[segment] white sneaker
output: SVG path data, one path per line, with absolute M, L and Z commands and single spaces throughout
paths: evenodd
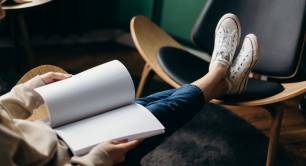
M 229 13 L 221 17 L 221 18 L 218 23 L 215 31 L 215 35 L 214 50 L 212 56 L 212 58 L 210 62 L 209 71 L 211 71 L 216 64 L 219 63 L 228 67 L 232 64 L 233 56 L 234 58 L 235 51 L 240 39 L 241 33 L 241 29 L 239 20 L 236 15 Z
M 229 91 L 228 89 L 228 94 L 240 94 L 244 92 L 247 84 L 249 74 L 257 62 L 258 61 L 259 53 L 259 48 L 257 40 L 257 37 L 253 34 L 248 34 L 245 38 L 241 49 L 238 55 L 235 59 L 229 71 L 230 72 L 226 79 L 228 85 Z

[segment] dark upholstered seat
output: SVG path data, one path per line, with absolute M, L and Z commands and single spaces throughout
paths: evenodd
M 239 95 L 233 95 L 223 96 L 221 99 L 229 103 L 231 102 L 233 103 L 260 99 L 275 95 L 283 91 L 284 89 L 282 85 L 280 83 L 272 81 L 265 81 L 253 79 L 249 79 L 246 89 L 246 90 L 243 94 Z
M 162 47 L 159 51 L 157 57 L 159 63 L 162 69 L 175 81 L 181 85 L 185 84 L 190 83 L 201 77 L 207 73 L 208 69 L 209 63 L 194 55 L 182 49 L 180 49 L 172 47 Z
M 160 65 L 164 72 L 168 74 L 173 80 L 182 85 L 185 84 L 190 83 L 196 80 L 206 74 L 208 70 L 209 63 L 201 59 L 184 50 L 172 47 L 163 47 L 159 50 L 157 58 Z M 244 101 L 260 99 L 278 94 L 280 92 L 284 89 L 281 84 L 277 82 L 256 80 L 254 79 L 250 79 L 247 85 L 246 91 L 241 95 L 235 95 L 225 96 L 221 98 L 227 102 L 240 102 Z

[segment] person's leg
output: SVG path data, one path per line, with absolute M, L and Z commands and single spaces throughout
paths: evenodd
M 128 153 L 126 157 L 126 161 L 121 165 L 139 165 L 141 158 L 149 152 L 160 144 L 177 129 L 184 124 L 189 120 L 201 109 L 204 104 L 204 98 L 200 89 L 194 85 L 186 85 L 182 87 L 174 90 L 172 94 L 164 98 L 159 98 L 157 99 L 158 95 L 155 95 L 156 97 L 150 99 L 156 99 L 158 100 L 151 100 L 150 102 L 146 103 L 145 107 L 153 113 L 153 114 L 165 127 L 166 132 L 164 134 L 145 139 L 142 143 Z M 160 95 L 164 96 L 161 91 Z
M 213 69 L 209 71 L 206 75 L 199 79 L 189 85 L 184 85 L 183 87 L 173 90 L 161 99 L 148 103 L 144 106 L 151 111 L 161 122 L 165 126 L 168 133 L 170 134 L 188 121 L 199 111 L 200 111 L 204 104 L 212 99 L 217 98 L 227 93 L 231 93 L 238 94 L 244 91 L 248 76 L 250 72 L 255 65 L 258 59 L 258 45 L 256 35 L 250 34 L 246 36 L 242 46 L 242 49 L 237 57 L 234 61 L 234 65 L 230 67 L 231 72 L 228 74 L 228 67 L 221 64 L 216 63 Z
M 177 89 L 173 89 L 169 91 L 162 92 L 149 96 L 149 99 L 144 98 L 136 103 L 142 104 L 142 100 L 147 102 L 143 102 L 145 107 L 152 112 L 155 117 L 165 126 L 166 130 L 165 134 L 160 135 L 146 139 L 139 146 L 132 150 L 127 154 L 126 161 L 123 165 L 136 165 L 140 163 L 141 158 L 157 146 L 163 142 L 165 138 L 169 136 L 179 128 L 190 120 L 201 110 L 205 103 L 205 102 L 213 97 L 209 95 L 212 94 L 211 89 L 216 88 L 224 88 L 220 86 L 226 86 L 226 84 L 219 84 L 224 81 L 225 74 L 227 69 L 222 66 L 220 68 L 212 71 L 207 74 L 203 77 L 191 84 L 184 85 L 183 87 Z M 206 90 L 208 90 L 208 95 L 206 95 Z
M 233 73 L 228 73 L 229 66 L 224 65 L 224 63 L 214 63 L 214 65 L 206 75 L 191 84 L 184 86 L 165 95 L 160 95 L 164 97 L 154 101 L 146 102 L 145 107 L 151 111 L 161 122 L 165 126 L 166 130 L 165 134 L 146 139 L 139 146 L 128 153 L 126 162 L 121 165 L 139 165 L 142 157 L 161 143 L 166 137 L 170 135 L 180 127 L 190 120 L 203 106 L 205 102 L 207 102 L 212 99 L 220 96 L 226 93 L 230 90 L 233 90 L 230 92 L 240 92 L 240 88 L 238 89 L 235 87 L 241 87 L 240 85 L 244 84 L 247 79 L 247 76 L 254 65 L 253 64 L 253 60 L 257 58 L 258 54 L 257 53 L 258 47 L 254 48 L 250 46 L 258 41 L 256 38 L 249 37 L 243 45 L 246 46 L 246 52 L 239 54 L 235 61 L 239 61 L 233 67 L 232 65 L 230 70 L 238 68 Z M 215 60 L 220 60 L 220 57 L 216 57 Z M 221 61 L 227 60 L 225 58 Z M 241 70 L 238 69 L 242 66 Z M 255 48 L 255 51 L 251 50 Z M 231 65 L 231 62 L 227 63 Z M 235 79 L 240 78 L 242 79 Z
M 230 33 L 238 33 L 236 24 L 233 20 L 237 18 L 229 17 L 233 19 L 221 19 L 222 23 L 218 27 L 221 33 L 216 34 L 216 40 L 218 44 L 214 51 L 214 60 L 213 70 L 211 70 L 204 76 L 191 84 L 182 87 L 177 89 L 159 93 L 146 98 L 138 99 L 137 103 L 141 104 L 151 111 L 160 121 L 166 127 L 166 133 L 161 135 L 145 139 L 143 143 L 128 153 L 126 157 L 127 161 L 121 165 L 138 165 L 142 157 L 157 146 L 167 137 L 192 118 L 195 114 L 201 110 L 204 105 L 204 103 L 217 96 L 221 95 L 225 91 L 219 91 L 215 94 L 216 89 L 226 89 L 226 84 L 223 83 L 233 56 L 234 48 L 229 51 L 226 50 L 227 46 L 223 47 L 224 44 L 231 44 L 232 41 L 236 41 L 237 39 L 227 41 L 223 41 L 225 32 L 222 31 L 225 30 Z M 230 54 L 230 59 L 228 60 L 223 58 L 223 54 Z M 236 28 L 230 32 L 229 31 L 231 27 Z
M 151 95 L 141 98 L 138 98 L 136 101 L 136 103 L 141 105 L 144 106 L 145 106 L 151 103 L 152 102 L 153 102 L 166 98 L 175 92 L 175 89 L 168 89 L 170 90 L 166 90 L 161 92 L 155 93 Z

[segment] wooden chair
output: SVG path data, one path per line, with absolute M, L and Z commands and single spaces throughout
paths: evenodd
M 242 27 L 242 37 L 247 33 L 253 32 L 259 37 L 259 41 L 261 45 L 261 58 L 259 64 L 255 67 L 255 71 L 266 76 L 275 78 L 278 82 L 262 81 L 251 79 L 247 87 L 247 92 L 242 96 L 230 96 L 236 100 L 229 102 L 217 100 L 212 101 L 217 104 L 227 104 L 254 107 L 263 107 L 271 113 L 272 120 L 266 165 L 268 166 L 273 165 L 278 143 L 283 114 L 283 110 L 288 108 L 287 105 L 288 101 L 298 97 L 306 92 L 306 81 L 279 84 L 279 78 L 285 79 L 293 77 L 298 70 L 303 55 L 303 50 L 306 37 L 305 28 L 305 0 L 294 1 L 236 0 L 209 0 L 205 6 L 193 30 L 192 38 L 196 45 L 203 51 L 212 53 L 214 36 L 214 29 L 222 15 L 228 12 L 236 14 L 240 19 Z M 168 84 L 176 88 L 183 84 L 192 82 L 207 72 L 209 63 L 193 55 L 184 49 L 184 47 L 146 17 L 142 16 L 137 16 L 132 19 L 130 24 L 131 34 L 136 47 L 142 57 L 146 63 L 144 67 L 140 83 L 136 94 L 139 98 L 147 83 L 155 73 Z M 279 25 L 277 30 L 273 28 L 275 24 Z M 292 17 L 296 19 L 293 21 L 287 19 Z M 276 20 L 281 18 L 283 20 Z
M 56 66 L 50 65 L 42 65 L 32 69 L 25 74 L 24 73 L 23 77 L 16 83 L 19 84 L 23 83 L 38 75 L 40 75 L 49 72 L 54 72 L 67 73 L 66 71 Z M 47 107 L 44 105 L 41 106 L 35 110 L 34 111 L 31 117 L 28 118 L 28 120 L 40 120 L 47 119 L 48 117 Z

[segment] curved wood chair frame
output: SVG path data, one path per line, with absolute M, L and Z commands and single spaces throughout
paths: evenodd
M 134 42 L 137 49 L 142 57 L 145 61 L 145 65 L 143 69 L 141 80 L 136 93 L 137 97 L 140 97 L 144 89 L 146 83 L 152 78 L 153 72 L 156 74 L 167 83 L 175 88 L 182 86 L 170 78 L 162 69 L 159 64 L 157 60 L 157 55 L 158 51 L 161 47 L 168 46 L 184 49 L 184 47 L 177 42 L 173 38 L 152 22 L 147 18 L 143 16 L 135 16 L 131 21 L 130 25 L 131 33 Z M 268 166 L 273 165 L 274 160 L 277 148 L 282 120 L 283 111 L 286 107 L 286 101 L 299 96 L 306 93 L 306 81 L 301 82 L 281 84 L 284 86 L 285 90 L 280 93 L 273 96 L 262 99 L 256 100 L 237 103 L 226 103 L 222 101 L 216 100 L 211 101 L 217 104 L 224 104 L 256 107 L 260 106 L 265 108 L 271 112 L 272 118 L 272 127 L 271 125 L 269 144 L 266 165 Z
M 61 68 L 57 67 L 58 66 L 48 65 L 42 65 L 32 69 L 25 74 L 24 73 L 23 77 L 16 83 L 19 84 L 23 83 L 38 75 L 40 75 L 49 72 L 54 72 L 67 73 L 66 71 Z M 43 105 L 36 109 L 33 113 L 28 119 L 29 120 L 40 120 L 47 119 L 48 117 L 48 113 L 47 108 L 43 103 Z

